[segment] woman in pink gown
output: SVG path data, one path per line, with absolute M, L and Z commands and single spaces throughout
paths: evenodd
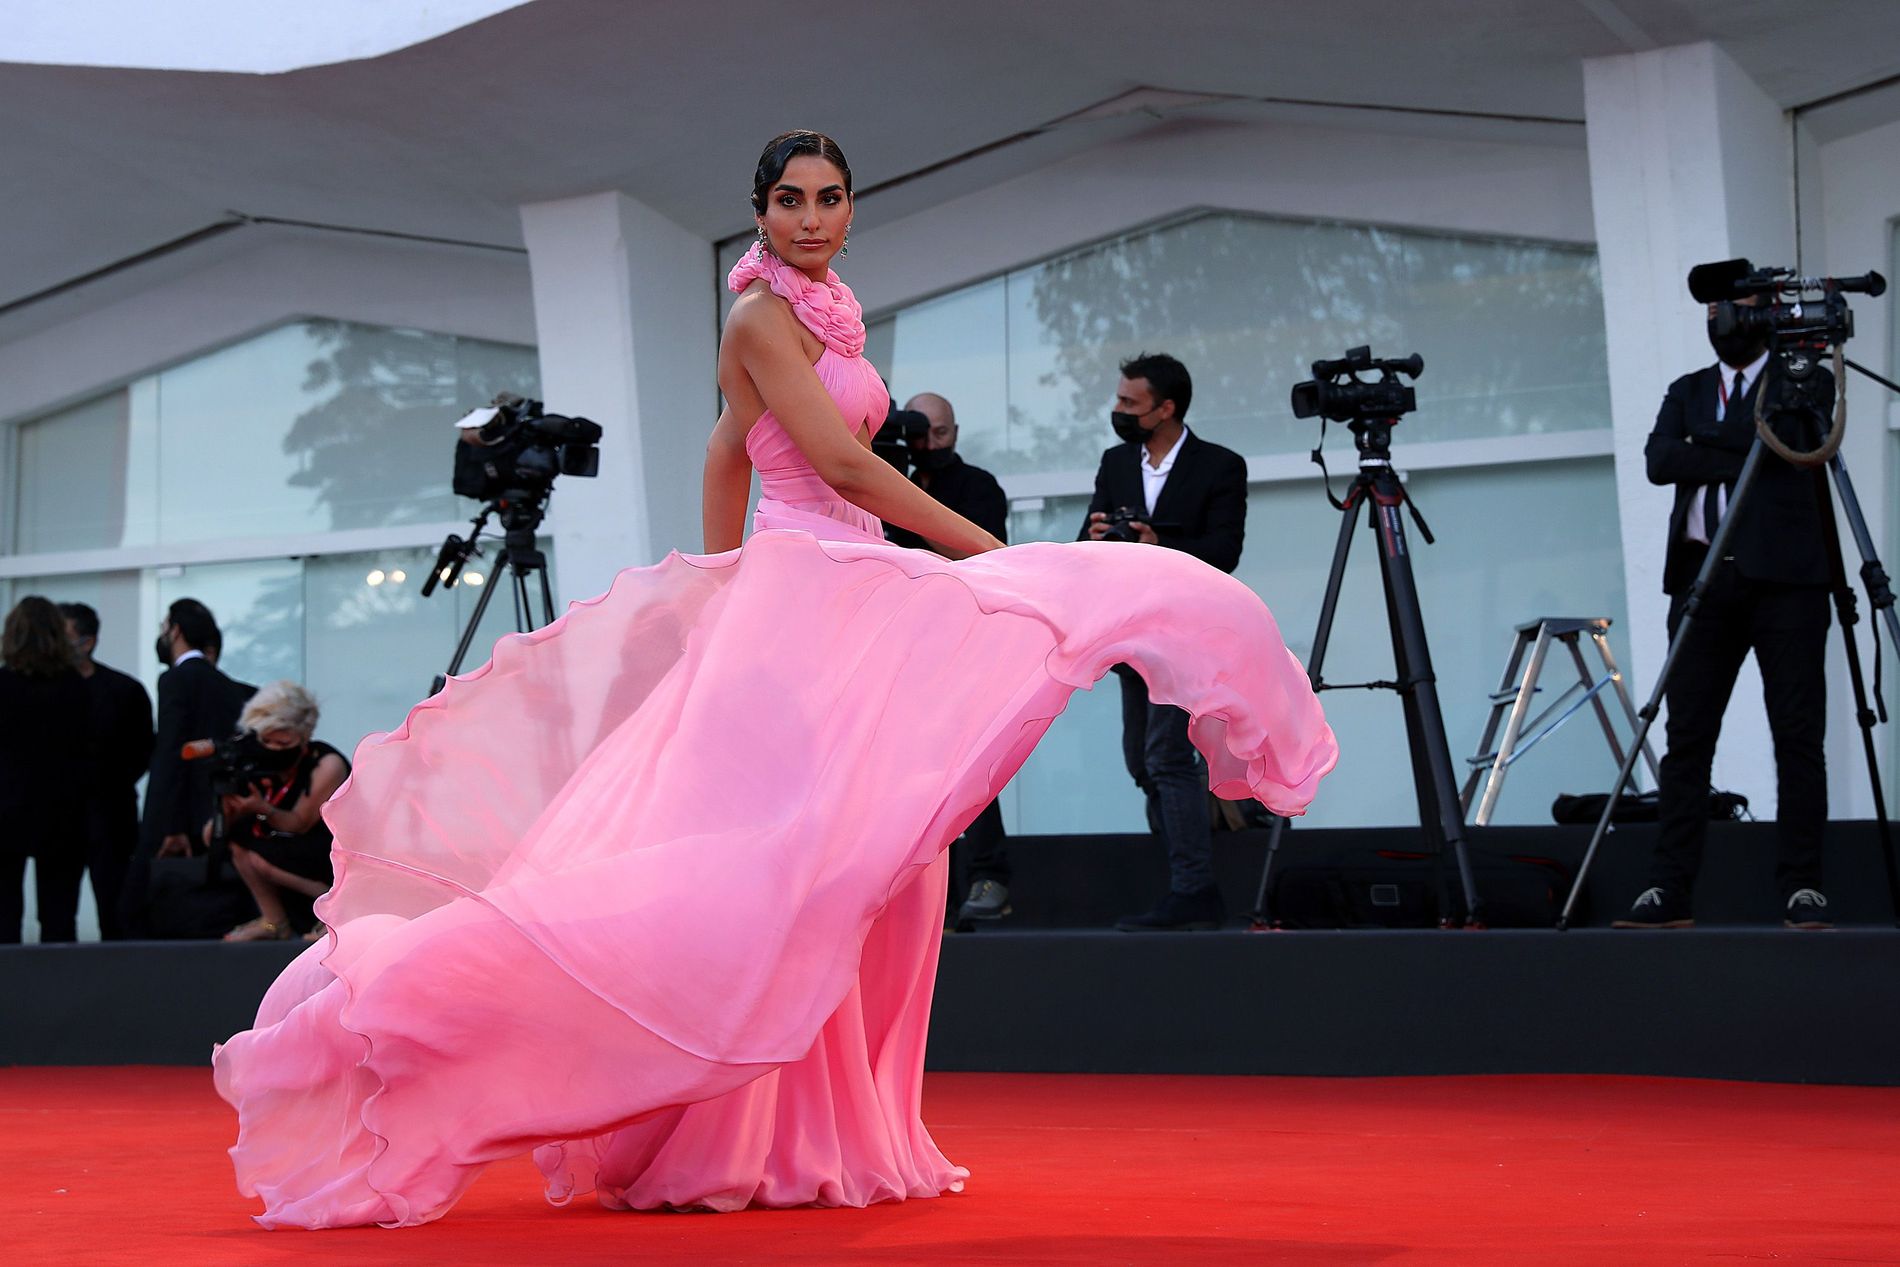
M 1029 544 L 1008 548 L 928 497 L 867 450 L 887 397 L 863 350 L 859 305 L 829 267 L 853 214 L 849 169 L 828 137 L 790 132 L 766 148 L 754 192 L 761 239 L 731 273 L 736 300 L 719 355 L 726 408 L 707 447 L 705 552 L 623 572 L 610 589 L 539 632 L 503 638 L 489 663 L 416 707 L 397 731 L 364 740 L 349 784 L 328 805 L 337 882 L 319 909 L 331 935 L 290 965 L 264 998 L 254 1025 L 214 1051 L 217 1090 L 239 1111 L 236 1176 L 269 1227 L 405 1226 L 440 1218 L 487 1163 L 532 1149 L 555 1203 L 589 1190 L 616 1209 L 865 1204 L 956 1191 L 966 1174 L 938 1151 L 920 1117 L 925 1038 L 945 901 L 945 847 L 1013 775 L 1068 698 L 1122 662 L 1143 674 L 1152 698 L 1186 707 L 1215 791 L 1299 814 L 1337 754 L 1317 702 L 1264 605 L 1244 585 L 1183 553 L 1118 543 Z M 879 515 L 965 556 L 957 561 L 884 543 Z M 763 485 L 749 540 L 740 541 L 751 470 Z

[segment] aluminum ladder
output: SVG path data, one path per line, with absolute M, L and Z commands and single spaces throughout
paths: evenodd
M 1470 770 L 1460 798 L 1468 821 L 1478 826 L 1489 825 L 1510 766 L 1577 713 L 1586 703 L 1592 706 L 1619 770 L 1626 752 L 1602 697 L 1606 689 L 1613 690 L 1633 736 L 1638 724 L 1635 708 L 1608 643 L 1609 618 L 1544 617 L 1516 626 L 1513 647 L 1497 690 L 1489 696 L 1492 707 L 1475 755 L 1467 760 Z M 1578 679 L 1533 719 L 1528 715 L 1553 642 L 1568 648 Z M 1602 663 L 1602 673 L 1593 675 L 1579 641 L 1586 635 L 1595 646 Z M 1653 785 L 1658 776 L 1656 757 L 1645 739 L 1643 751 Z M 1475 816 L 1471 813 L 1475 796 L 1478 800 Z

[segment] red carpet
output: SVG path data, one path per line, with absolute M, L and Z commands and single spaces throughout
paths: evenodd
M 526 1159 L 493 1167 L 448 1219 L 417 1230 L 269 1234 L 250 1224 L 223 1154 L 235 1124 L 201 1070 L 145 1069 L 0 1069 L 0 1263 L 37 1265 L 520 1264 L 666 1263 L 715 1264 L 1691 1263 L 1713 1261 L 1900 1263 L 1900 1089 L 1786 1086 L 1622 1078 L 1546 1077 L 1363 1080 L 936 1075 L 929 1081 L 928 1117 L 945 1151 L 974 1172 L 965 1194 L 864 1210 L 809 1210 L 712 1215 L 614 1215 L 585 1202 L 561 1211 L 544 1205 Z

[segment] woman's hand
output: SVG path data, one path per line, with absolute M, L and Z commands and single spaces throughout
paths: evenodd
M 227 820 L 248 816 L 260 816 L 268 812 L 270 806 L 264 795 L 256 785 L 252 785 L 247 792 L 241 795 L 227 795 L 223 797 L 223 811 Z

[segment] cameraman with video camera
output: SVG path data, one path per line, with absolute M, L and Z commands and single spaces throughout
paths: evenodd
M 214 755 L 220 787 L 219 812 L 204 824 L 202 836 L 206 846 L 216 848 L 220 828 L 233 866 L 256 902 L 260 915 L 225 934 L 224 941 L 287 940 L 293 933 L 285 896 L 300 906 L 326 893 L 333 881 L 330 857 L 332 834 L 320 815 L 323 806 L 349 776 L 350 764 L 338 749 L 313 738 L 320 711 L 311 693 L 293 681 L 281 680 L 264 686 L 247 702 L 238 722 L 238 738 L 219 745 Z M 306 936 L 315 941 L 323 932 L 320 922 Z
M 1143 353 L 1121 364 L 1111 423 L 1121 442 L 1103 453 L 1080 540 L 1133 542 L 1182 550 L 1229 574 L 1237 567 L 1244 534 L 1247 499 L 1246 463 L 1238 453 L 1195 437 L 1184 425 L 1193 389 L 1188 369 L 1171 355 Z M 1145 682 L 1126 666 L 1117 666 L 1123 705 L 1123 751 L 1127 769 L 1146 797 L 1149 827 L 1167 844 L 1171 888 L 1152 911 L 1120 920 L 1115 927 L 1124 931 L 1218 929 L 1226 915 L 1213 875 L 1208 781 L 1204 762 L 1188 737 L 1188 714 L 1180 708 L 1150 702 Z
M 1008 501 L 1003 489 L 990 472 L 967 462 L 956 452 L 958 429 L 952 404 L 939 394 L 926 392 L 914 396 L 880 428 L 880 439 L 902 437 L 906 447 L 902 455 L 913 482 L 940 503 L 982 527 L 998 539 L 1007 542 Z M 1006 847 L 1006 836 L 999 805 L 994 800 L 968 825 L 960 842 L 964 850 L 953 849 L 953 865 L 960 862 L 964 884 L 953 891 L 968 892 L 957 911 L 954 922 L 959 925 L 978 920 L 997 920 L 1010 912 L 1008 886 L 1012 877 Z M 886 537 L 895 545 L 950 553 L 939 545 L 895 525 L 886 525 Z
M 1824 645 L 1830 622 L 1828 598 L 1834 570 L 1822 518 L 1826 495 L 1819 468 L 1801 469 L 1766 451 L 1667 683 L 1667 752 L 1661 763 L 1658 794 L 1660 825 L 1649 884 L 1615 928 L 1680 928 L 1694 926 L 1691 899 L 1710 813 L 1710 775 L 1722 720 L 1742 662 L 1752 649 L 1760 671 L 1777 766 L 1779 860 L 1776 875 L 1789 928 L 1829 927 L 1821 885 L 1822 835 L 1826 818 Z M 1665 540 L 1664 591 L 1670 595 L 1669 632 L 1673 640 L 1756 433 L 1757 402 L 1766 390 L 1764 414 L 1784 443 L 1810 449 L 1827 429 L 1837 386 L 1828 370 L 1815 365 L 1804 383 L 1783 380 L 1762 319 L 1749 312 L 1764 296 L 1748 294 L 1707 306 L 1708 335 L 1719 361 L 1671 383 L 1645 450 L 1649 480 L 1676 488 Z

